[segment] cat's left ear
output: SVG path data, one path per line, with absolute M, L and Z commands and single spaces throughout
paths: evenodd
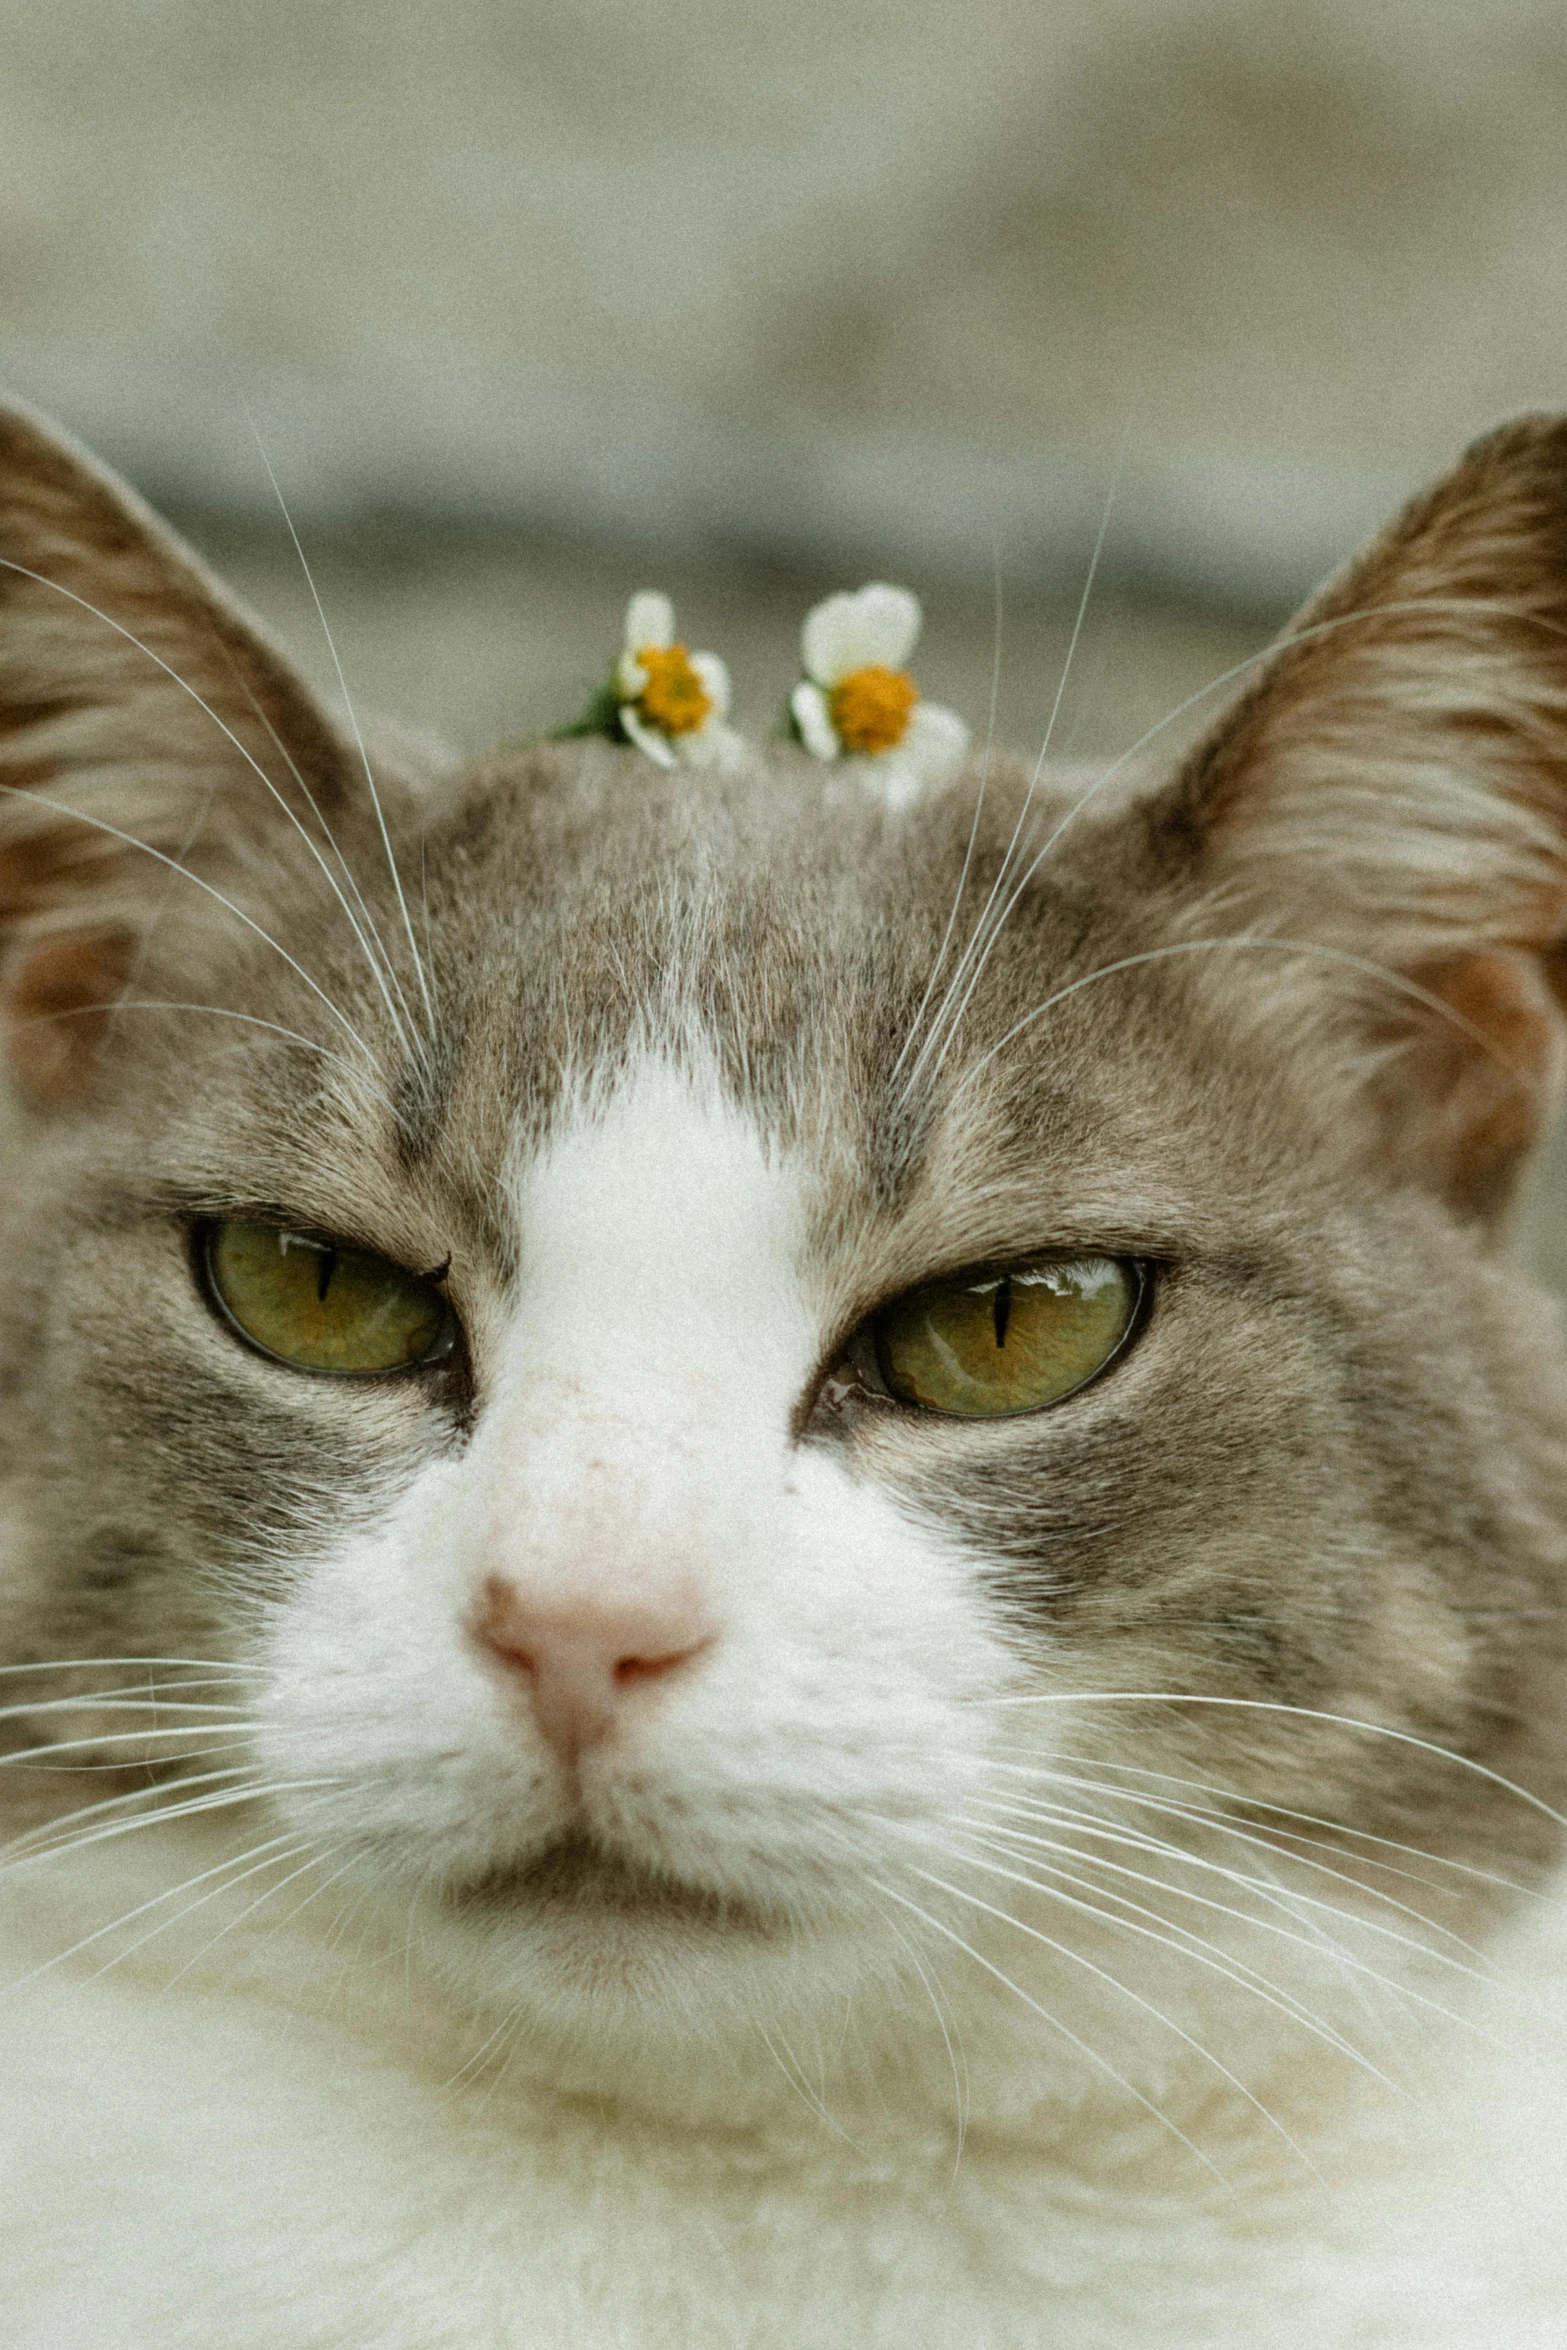
M 104 1025 L 132 970 L 161 980 L 166 992 L 199 990 L 219 927 L 238 935 L 231 908 L 257 904 L 309 829 L 336 819 L 353 794 L 354 766 L 331 720 L 259 629 L 133 493 L 27 409 L 0 404 L 0 1051 L 20 1087 L 41 1107 L 69 1106 L 98 1078 Z
M 1318 952 L 1289 964 L 1297 1008 L 1330 1007 L 1334 1050 L 1369 1106 L 1373 1153 L 1389 1172 L 1438 1192 L 1463 1213 L 1487 1219 L 1505 1207 L 1518 1168 L 1557 1102 L 1567 1048 L 1567 419 L 1526 418 L 1486 438 L 1305 609 L 1268 663 L 1151 813 L 1162 864 L 1176 871 L 1193 933 L 1249 933 L 1307 943 Z

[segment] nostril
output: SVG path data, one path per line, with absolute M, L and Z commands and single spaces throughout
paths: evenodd
M 693 1659 L 709 1645 L 708 1640 L 700 1640 L 691 1646 L 654 1656 L 627 1655 L 615 1660 L 612 1670 L 615 1683 L 622 1686 L 661 1677 L 677 1669 Z

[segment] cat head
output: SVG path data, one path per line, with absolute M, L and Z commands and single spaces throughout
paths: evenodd
M 0 422 L 0 1027 L 17 1102 L 0 1341 L 6 1404 L 0 1626 L 11 1663 L 77 1662 L 78 1711 L 30 1717 L 17 1740 L 98 1735 L 111 1763 L 156 1760 L 170 1805 L 248 1797 L 286 1857 L 417 1926 L 421 1961 L 489 2003 L 621 2050 L 842 2000 L 894 2017 L 920 1973 L 1059 2010 L 1111 1946 L 1133 1993 L 1154 1966 L 1213 1990 L 1184 1943 L 1211 1870 L 1228 1871 L 1225 1951 L 1273 1932 L 1256 1887 L 1330 1868 L 1338 1906 L 1385 1923 L 1389 1843 L 1437 1856 L 1427 1940 L 1551 1850 L 1564 1769 L 1560 1655 L 1566 1483 L 1561 1355 L 1547 1311 L 1506 1262 L 1506 1210 L 1559 1085 L 1567 905 L 1567 424 L 1525 421 L 1481 444 L 1312 605 L 1195 754 L 1132 800 L 999 758 L 905 812 L 828 796 L 803 754 L 753 751 L 730 773 L 667 774 L 609 744 L 537 745 L 440 772 L 361 745 L 135 499 L 27 415 Z M 234 1697 L 177 1733 L 123 1709 L 125 1658 L 232 1669 Z

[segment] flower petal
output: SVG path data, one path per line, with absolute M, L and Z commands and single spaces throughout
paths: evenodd
M 956 776 L 968 753 L 970 738 L 968 726 L 956 713 L 940 705 L 922 700 L 916 705 L 895 755 L 913 771 L 924 786 L 938 787 Z
M 640 591 L 631 598 L 627 609 L 625 627 L 625 644 L 628 652 L 635 653 L 648 646 L 666 649 L 675 642 L 675 622 L 673 605 L 669 597 L 658 591 Z
M 720 656 L 703 651 L 690 654 L 690 664 L 699 679 L 713 706 L 713 716 L 720 720 L 727 717 L 731 706 L 731 682 L 727 666 Z M 704 725 L 712 724 L 712 717 Z
M 790 696 L 790 709 L 805 749 L 818 760 L 829 762 L 837 758 L 841 750 L 840 740 L 831 723 L 826 695 L 820 685 L 806 681 L 795 686 Z
M 637 660 L 629 649 L 621 653 L 614 672 L 614 683 L 621 701 L 636 701 L 646 689 L 650 681 L 650 673 Z
M 883 583 L 871 583 L 853 593 L 841 592 L 823 600 L 808 614 L 802 629 L 802 655 L 808 677 L 829 688 L 856 669 L 872 666 L 902 669 L 919 634 L 922 615 L 918 600 L 910 591 Z
M 677 764 L 677 758 L 668 738 L 660 731 L 647 725 L 632 705 L 622 705 L 619 712 L 620 724 L 629 741 L 660 767 L 672 770 Z

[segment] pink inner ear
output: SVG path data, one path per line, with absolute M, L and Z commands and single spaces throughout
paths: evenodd
M 107 1026 L 128 972 L 128 941 L 123 934 L 112 932 L 73 932 L 44 937 L 20 954 L 3 984 L 6 1062 L 17 1085 L 41 1106 L 64 1106 L 79 1099 L 90 1089 Z
M 1525 952 L 1497 949 L 1466 956 L 1418 971 L 1417 982 L 1455 1015 L 1451 1023 L 1433 1017 L 1415 1083 L 1428 1104 L 1418 1116 L 1430 1172 L 1458 1206 L 1482 1215 L 1502 1204 L 1518 1162 L 1538 1138 L 1556 1106 L 1564 1071 L 1563 1019 L 1539 959 Z

